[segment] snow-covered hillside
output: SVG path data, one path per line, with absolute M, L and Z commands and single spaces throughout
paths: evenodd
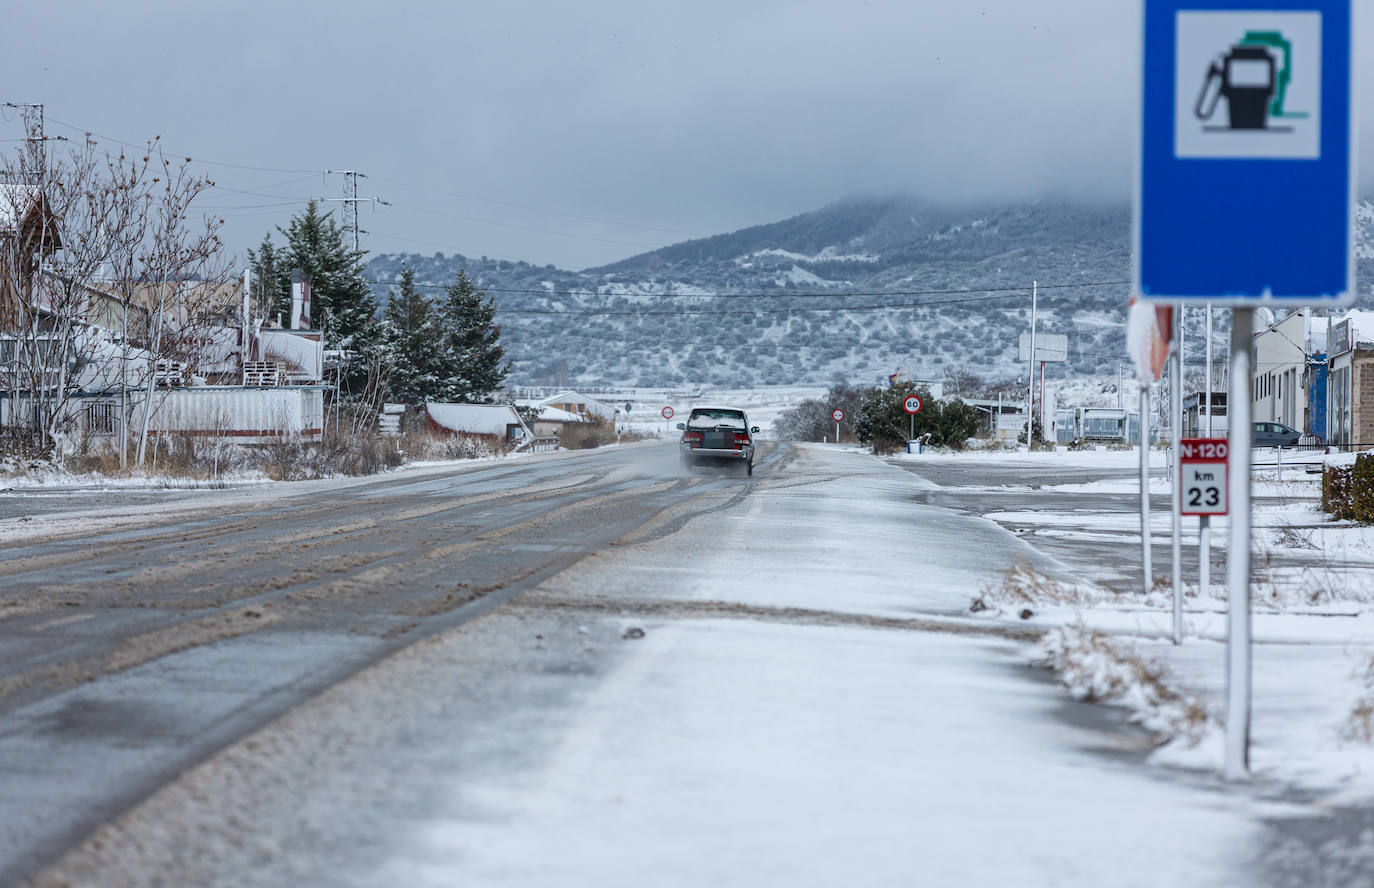
M 989 379 L 1012 379 L 1025 371 L 1017 360 L 1018 336 L 1029 328 L 1031 282 L 1040 282 L 1040 330 L 1070 336 L 1068 375 L 1109 373 L 1124 353 L 1123 325 L 1130 273 L 1130 208 L 1057 202 L 952 208 L 906 198 L 851 198 L 788 220 L 670 246 L 585 272 L 466 256 L 380 254 L 368 266 L 382 294 L 408 262 L 424 285 L 446 284 L 464 267 L 495 300 L 518 383 L 669 385 L 691 382 L 720 386 L 827 383 L 839 376 L 854 382 L 874 381 L 904 365 L 918 378 L 939 378 L 955 366 Z M 1360 206 L 1357 236 L 1361 280 L 1374 280 L 1374 203 Z

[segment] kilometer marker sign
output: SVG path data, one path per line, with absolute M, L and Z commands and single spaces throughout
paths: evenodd
M 1199 516 L 1224 515 L 1229 513 L 1228 483 L 1229 441 L 1223 438 L 1183 439 L 1179 453 L 1180 490 L 1179 511 L 1180 515 Z

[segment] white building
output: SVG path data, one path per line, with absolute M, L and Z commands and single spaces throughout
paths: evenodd
M 1257 422 L 1263 421 L 1278 422 L 1308 434 L 1325 435 L 1324 423 L 1312 415 L 1307 381 L 1309 364 L 1325 354 L 1328 318 L 1314 318 L 1311 308 L 1296 309 L 1253 335 L 1254 369 L 1251 382 L 1252 419 Z M 1323 428 L 1311 428 L 1315 419 Z

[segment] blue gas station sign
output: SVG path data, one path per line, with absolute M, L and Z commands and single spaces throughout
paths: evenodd
M 1265 303 L 1295 305 L 1351 302 L 1354 296 L 1353 219 L 1356 179 L 1352 103 L 1352 0 L 1145 0 L 1142 122 L 1135 205 L 1135 287 L 1146 301 L 1208 301 L 1239 306 Z

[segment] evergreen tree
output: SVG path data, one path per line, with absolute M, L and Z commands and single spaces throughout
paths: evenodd
M 485 292 L 477 288 L 463 269 L 454 283 L 445 288 L 446 297 L 441 309 L 444 332 L 441 350 L 447 381 L 441 399 L 451 401 L 481 402 L 490 400 L 491 395 L 505 382 L 511 364 L 504 360 L 504 348 L 499 344 L 500 328 L 494 324 L 495 305 Z
M 364 273 L 363 252 L 346 248 L 342 231 L 328 212 L 321 215 L 317 201 L 311 201 L 300 215 L 294 216 L 285 229 L 278 226 L 277 230 L 287 241 L 281 248 L 273 248 L 268 234 L 257 253 L 250 251 L 250 258 L 266 272 L 270 271 L 276 284 L 269 290 L 274 300 L 269 312 L 287 314 L 290 308 L 291 272 L 301 268 L 311 279 L 312 325 L 326 331 L 326 346 L 347 348 L 375 321 L 376 303 Z
M 285 304 L 289 309 L 289 270 L 284 278 L 280 270 L 284 260 L 280 252 L 272 242 L 270 233 L 265 235 L 258 250 L 248 249 L 248 257 L 251 265 L 253 310 L 271 318 Z M 287 284 L 287 291 L 283 293 L 281 287 L 283 279 Z
M 388 389 L 391 401 L 412 406 L 420 406 L 427 400 L 447 400 L 450 379 L 443 349 L 445 334 L 442 317 L 430 299 L 417 289 L 413 269 L 406 265 L 402 267 L 399 293 L 392 290 L 384 315 L 382 338 L 386 343 L 392 366 Z

